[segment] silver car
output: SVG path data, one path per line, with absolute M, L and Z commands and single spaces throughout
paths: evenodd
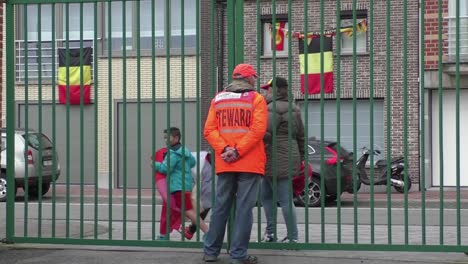
M 16 129 L 14 134 L 15 162 L 15 197 L 16 195 L 16 189 L 22 187 L 24 190 L 26 185 L 25 180 L 26 165 L 28 174 L 27 180 L 28 188 L 28 196 L 34 198 L 39 197 L 39 179 L 42 178 L 42 186 L 41 195 L 45 194 L 49 191 L 52 180 L 57 180 L 60 174 L 60 167 L 58 157 L 56 154 L 56 170 L 54 169 L 53 154 L 53 144 L 46 135 L 30 130 L 26 133 L 25 129 Z M 1 143 L 0 162 L 1 166 L 0 183 L 0 202 L 6 200 L 7 196 L 7 184 L 6 173 L 7 169 L 6 162 L 6 151 L 7 147 L 6 136 L 6 128 L 1 130 Z M 42 149 L 42 158 L 40 161 L 40 146 Z M 26 136 L 28 136 L 28 146 L 26 146 Z

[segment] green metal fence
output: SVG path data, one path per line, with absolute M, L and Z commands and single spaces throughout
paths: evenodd
M 6 164 L 7 202 L 1 205 L 6 213 L 5 241 L 9 243 L 38 243 L 140 246 L 201 247 L 200 231 L 191 242 L 176 231 L 158 241 L 162 201 L 158 194 L 150 157 L 159 147 L 170 145 L 162 136 L 163 130 L 177 125 L 182 131 L 182 142 L 194 152 L 198 161 L 196 166 L 197 204 L 201 195 L 201 151 L 210 149 L 201 135 L 210 99 L 230 81 L 230 74 L 237 63 L 248 62 L 255 66 L 260 76 L 256 87 L 260 92 L 260 84 L 277 75 L 285 77 L 289 84 L 289 121 L 294 101 L 301 106 L 307 142 L 303 159 L 313 164 L 312 178 L 304 177 L 304 207 L 297 207 L 299 243 L 262 243 L 265 225 L 260 190 L 251 242 L 251 248 L 299 249 L 467 252 L 464 189 L 468 184 L 462 177 L 468 168 L 462 163 L 466 110 L 461 104 L 466 86 L 462 69 L 468 63 L 466 42 L 468 34 L 466 4 L 461 1 L 416 2 L 408 1 L 268 1 L 160 0 L 134 1 L 12 0 L 6 3 L 6 129 L 1 138 L 6 144 Z M 332 61 L 333 93 L 325 93 L 327 70 L 326 37 L 334 35 Z M 389 168 L 397 155 L 404 158 L 398 162 L 404 169 L 401 179 L 376 164 L 378 158 Z M 274 206 L 274 236 L 279 239 L 286 233 L 278 206 Z M 319 77 L 319 93 L 309 95 L 307 91 L 311 81 L 308 74 L 313 70 Z M 306 47 L 300 67 L 299 46 L 308 47 L 315 37 L 320 42 L 314 58 Z M 364 145 L 369 151 L 369 163 L 358 165 Z M 35 132 L 49 136 L 52 146 L 43 140 L 31 141 Z M 85 64 L 87 47 L 92 49 L 91 65 Z M 296 207 L 291 184 L 289 209 Z M 28 149 L 17 151 L 15 146 L 23 140 Z M 437 28 L 431 32 L 430 25 L 429 19 L 437 19 Z M 292 163 L 288 161 L 289 181 L 293 182 Z M 293 141 L 293 126 L 289 123 L 289 146 Z M 276 191 L 278 175 L 275 169 L 272 176 Z M 363 174 L 369 175 L 369 185 L 364 185 Z M 92 81 L 85 82 L 88 66 Z M 283 158 L 274 149 L 273 160 Z M 79 92 L 74 99 L 71 91 L 74 86 Z M 34 143 L 37 154 L 27 152 Z M 73 58 L 71 50 L 78 50 L 78 59 Z M 443 13 L 449 13 L 449 22 L 444 22 Z M 84 92 L 89 84 L 92 89 L 90 95 Z M 214 169 L 211 190 L 215 192 Z M 17 155 L 24 151 L 22 164 Z M 71 83 L 76 72 L 78 83 Z M 381 151 L 380 159 L 372 154 Z M 181 230 L 189 223 L 182 221 Z M 59 49 L 66 55 L 60 59 Z M 436 6 L 438 12 L 429 14 Z

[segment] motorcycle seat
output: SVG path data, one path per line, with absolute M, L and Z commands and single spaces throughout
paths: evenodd
M 385 160 L 378 160 L 375 164 L 376 167 L 379 168 L 386 167 L 387 163 L 387 161 Z
M 382 160 L 378 160 L 375 164 L 375 165 L 377 168 L 381 168 L 386 167 L 387 163 L 387 160 L 383 159 Z M 402 157 L 396 157 L 398 158 L 393 158 L 391 161 L 391 163 L 402 162 L 404 158 Z

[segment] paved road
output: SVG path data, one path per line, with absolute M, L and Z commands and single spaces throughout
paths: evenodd
M 67 237 L 80 239 L 92 239 L 95 235 L 98 239 L 107 240 L 112 235 L 113 245 L 126 245 L 122 241 L 124 234 L 128 240 L 141 240 L 143 244 L 149 246 L 144 248 L 128 247 L 107 247 L 36 245 L 24 244 L 10 245 L 0 244 L 0 263 L 10 264 L 37 263 L 104 263 L 157 263 L 201 263 L 201 249 L 154 248 L 153 234 L 159 229 L 158 217 L 161 209 L 160 202 L 154 207 L 155 216 L 153 210 L 151 192 L 147 190 L 142 192 L 141 206 L 136 205 L 138 198 L 135 192 L 129 192 L 126 219 L 124 222 L 123 205 L 124 196 L 117 194 L 112 199 L 112 213 L 110 217 L 106 190 L 99 190 L 98 205 L 94 204 L 93 191 L 88 188 L 83 199 L 84 203 L 80 205 L 80 198 L 74 187 L 70 195 L 70 204 L 66 204 L 66 199 L 60 191 L 55 206 L 55 222 L 52 218 L 53 205 L 50 197 L 46 196 L 40 207 L 37 201 L 28 201 L 28 211 L 20 196 L 15 204 L 15 236 L 20 237 L 48 237 L 52 237 L 52 226 L 55 225 L 54 236 L 60 238 Z M 421 245 L 424 235 L 427 245 L 439 245 L 443 234 L 443 245 L 456 245 L 459 232 L 462 245 L 468 245 L 468 210 L 466 210 L 466 194 L 462 196 L 462 208 L 460 212 L 460 231 L 457 226 L 457 219 L 456 200 L 453 193 L 445 193 L 444 211 L 440 211 L 440 203 L 436 193 L 429 193 L 426 203 L 425 218 L 425 228 L 421 227 L 422 219 L 420 193 L 411 193 L 408 197 L 408 210 L 402 209 L 404 195 L 392 195 L 392 210 L 387 209 L 386 194 L 376 194 L 375 208 L 370 210 L 368 194 L 360 194 L 356 197 L 358 207 L 353 209 L 354 196 L 345 194 L 343 198 L 342 208 L 339 212 L 336 203 L 328 204 L 324 211 L 320 208 L 297 209 L 300 238 L 300 243 L 304 243 L 308 231 L 308 243 L 322 244 L 322 237 L 332 249 L 337 242 L 354 244 L 356 238 L 359 244 L 373 243 L 387 245 L 390 236 L 393 244 L 400 245 L 407 243 L 411 245 Z M 259 256 L 262 263 L 321 263 L 325 264 L 346 262 L 351 264 L 358 263 L 386 264 L 393 263 L 413 264 L 418 263 L 468 263 L 468 257 L 460 253 L 427 253 L 340 251 L 323 251 L 255 250 L 251 251 Z M 257 242 L 262 235 L 266 220 L 262 216 L 259 223 L 256 209 L 254 226 L 250 242 Z M 278 223 L 278 238 L 285 236 L 286 232 L 279 210 Z M 0 203 L 0 223 L 5 223 L 6 211 L 6 203 Z M 219 263 L 229 263 L 228 255 L 222 255 Z M 171 234 L 171 240 L 180 241 L 180 234 L 176 233 Z M 5 237 L 6 229 L 0 226 L 0 239 Z M 442 216 L 444 223 L 441 230 L 440 221 Z M 95 223 L 95 209 L 99 214 Z M 191 244 L 191 247 L 199 247 L 199 244 Z M 39 208 L 41 208 L 41 219 L 39 219 Z M 26 212 L 28 216 L 26 222 L 24 216 Z M 322 213 L 325 220 L 322 225 Z M 391 211 L 391 218 L 387 215 Z M 387 224 L 391 219 L 391 226 Z M 153 217 L 156 221 L 153 225 Z
M 31 245 L 23 245 L 12 248 L 0 245 L 0 263 L 5 264 L 61 264 L 65 263 L 70 264 L 193 264 L 199 264 L 206 263 L 201 260 L 201 249 L 148 248 L 132 248 L 110 247 L 93 248 L 89 247 L 64 247 L 44 246 L 31 248 Z M 298 251 L 276 250 L 251 250 L 250 253 L 259 256 L 259 264 L 316 264 L 335 264 L 339 263 L 354 264 L 456 264 L 468 263 L 468 257 L 460 253 L 412 253 L 390 252 L 344 251 Z M 222 264 L 229 264 L 229 257 L 223 253 L 217 263 Z

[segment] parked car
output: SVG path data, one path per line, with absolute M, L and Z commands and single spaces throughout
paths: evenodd
M 16 129 L 14 134 L 15 162 L 15 197 L 17 188 L 24 188 L 28 183 L 28 197 L 39 197 L 39 184 L 40 174 L 42 174 L 42 186 L 41 195 L 44 195 L 49 191 L 52 180 L 57 180 L 60 174 L 60 167 L 58 155 L 55 155 L 56 159 L 56 170 L 54 170 L 53 153 L 53 144 L 46 135 L 30 130 L 26 133 L 25 129 Z M 6 161 L 6 149 L 8 148 L 6 140 L 6 129 L 0 129 L 1 135 L 0 170 L 0 201 L 6 201 L 7 195 L 7 183 L 6 174 L 7 170 Z M 26 165 L 27 163 L 28 179 L 26 184 L 25 177 Z M 40 146 L 42 149 L 42 158 L 40 161 Z M 28 144 L 26 147 L 26 135 L 28 138 Z
M 323 165 L 325 166 L 323 170 L 323 175 L 321 169 L 322 164 L 321 159 L 321 141 L 312 136 L 308 141 L 308 160 L 312 167 L 312 176 L 309 181 L 308 188 L 308 192 L 302 192 L 302 199 L 295 199 L 294 201 L 296 206 L 304 206 L 304 201 L 309 200 L 308 206 L 313 207 L 317 207 L 321 205 L 321 196 L 325 195 L 326 202 L 335 201 L 338 195 L 341 195 L 344 191 L 353 192 L 353 187 L 352 168 L 353 164 L 351 154 L 344 148 L 340 146 L 340 159 L 338 158 L 336 142 L 328 141 L 323 141 L 323 154 L 324 160 Z M 337 190 L 337 174 L 338 162 L 341 162 L 341 190 Z M 324 178 L 325 189 L 322 191 L 321 184 L 322 175 Z

